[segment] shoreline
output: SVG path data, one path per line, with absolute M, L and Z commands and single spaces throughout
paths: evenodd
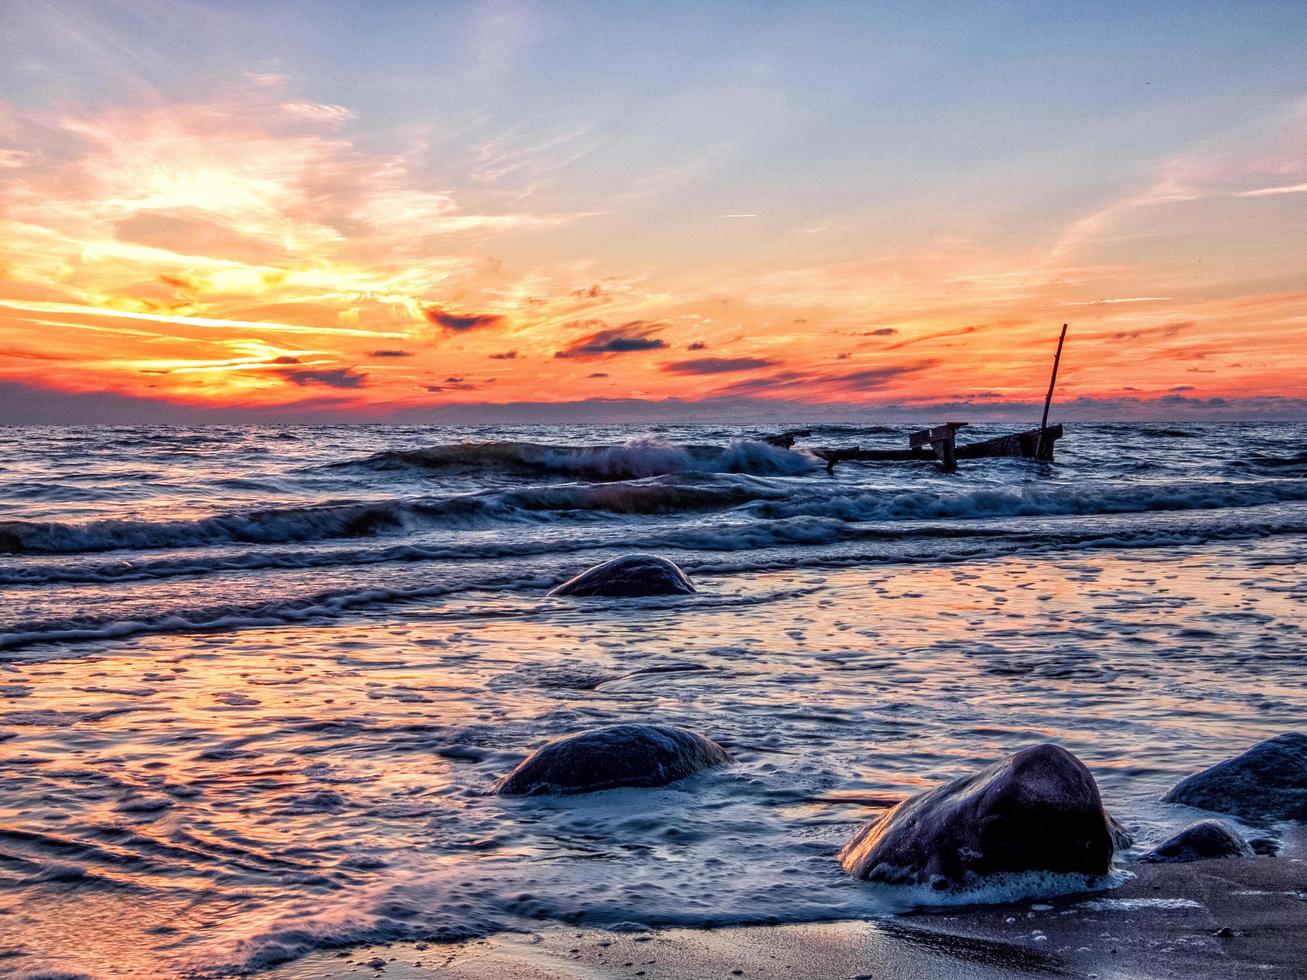
M 1284 856 L 1209 860 L 1184 864 L 1131 864 L 1135 877 L 1114 890 L 997 906 L 936 909 L 872 920 L 698 929 L 679 928 L 635 933 L 558 926 L 528 934 L 506 934 L 450 945 L 404 943 L 313 954 L 264 974 L 282 980 L 371 976 L 401 978 L 437 976 L 470 980 L 559 980 L 571 977 L 687 977 L 852 978 L 910 980 L 1000 980 L 1037 976 L 1162 980 L 1176 977 L 1227 980 L 1249 976 L 1284 978 L 1307 976 L 1307 860 Z

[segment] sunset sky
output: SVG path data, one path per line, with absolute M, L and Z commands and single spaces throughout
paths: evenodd
M 0 410 L 21 421 L 212 409 L 212 417 L 422 418 L 446 407 L 580 402 L 597 419 L 612 398 L 727 416 L 779 403 L 920 413 L 957 405 L 978 414 L 1040 399 L 1059 325 L 1072 324 L 1059 397 L 1106 416 L 1307 415 L 1307 3 L 889 4 L 213 3 L 0 1 Z

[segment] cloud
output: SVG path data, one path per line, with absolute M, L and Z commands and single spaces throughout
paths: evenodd
M 405 358 L 414 356 L 413 352 L 399 349 L 379 349 L 368 352 L 367 356 L 371 358 Z
M 1180 333 L 1196 326 L 1195 321 L 1175 321 L 1155 327 L 1116 332 L 1111 335 L 1116 340 L 1130 339 L 1138 339 L 1146 337 L 1173 337 Z
M 352 368 L 340 368 L 338 369 L 303 369 L 285 372 L 281 375 L 298 386 L 319 385 L 344 389 L 353 389 L 365 386 L 367 379 L 367 375 L 356 371 Z
M 702 341 L 696 341 L 689 344 L 686 349 L 690 351 L 698 351 L 706 349 L 708 345 Z
M 664 373 L 695 375 L 750 371 L 778 365 L 779 361 L 767 358 L 722 358 L 707 357 L 665 363 L 661 369 Z
M 958 329 L 944 330 L 921 335 L 902 340 L 883 349 L 887 351 L 893 351 L 925 342 L 940 339 L 967 335 L 975 333 L 979 327 L 971 325 Z
M 863 336 L 891 336 L 896 335 L 898 332 L 897 328 L 887 327 L 885 328 L 880 328 L 870 331 L 864 333 Z
M 514 360 L 518 358 L 518 353 L 516 349 L 489 355 L 490 359 L 501 360 Z
M 569 358 L 585 360 L 604 358 L 618 354 L 639 352 L 668 348 L 665 340 L 651 336 L 663 328 L 664 324 L 645 321 L 631 321 L 617 328 L 605 329 L 575 340 L 564 349 L 555 352 L 555 358 Z
M 313 122 L 322 123 L 332 126 L 338 126 L 356 116 L 352 111 L 342 106 L 334 104 L 323 104 L 304 101 L 282 103 L 280 109 L 288 115 Z
M 123 319 L 208 329 L 229 332 L 233 330 L 254 330 L 262 333 L 275 332 L 360 337 L 376 339 L 398 339 L 406 336 L 401 333 L 363 330 L 341 327 L 310 326 L 270 321 L 256 321 L 183 315 L 160 312 L 112 308 L 56 302 L 0 298 L 0 307 L 23 311 L 85 317 Z
M 1287 194 L 1307 193 L 1307 182 L 1297 184 L 1266 187 L 1242 192 L 1234 196 L 1244 198 L 1249 198 Z
M 939 362 L 930 359 L 913 363 L 829 374 L 810 371 L 784 371 L 768 376 L 737 381 L 713 391 L 712 397 L 758 396 L 769 397 L 800 397 L 816 401 L 823 401 L 823 396 L 832 397 L 855 395 L 882 390 L 898 380 L 934 366 Z
M 755 378 L 734 382 L 713 391 L 712 396 L 718 398 L 745 395 L 763 395 L 783 392 L 811 381 L 812 375 L 797 371 L 787 371 L 760 378 Z
M 497 326 L 506 319 L 500 314 L 451 313 L 437 306 L 427 306 L 422 313 L 429 322 L 446 330 L 458 333 Z
M 477 390 L 479 386 L 475 383 L 469 381 L 463 376 L 447 376 L 442 382 L 425 386 L 426 391 L 434 393 L 446 391 L 470 391 Z
M 824 379 L 824 383 L 836 385 L 851 391 L 876 390 L 905 375 L 913 374 L 933 365 L 936 362 L 925 362 L 916 364 L 867 369 L 835 375 Z
M 313 398 L 279 406 L 200 406 L 154 397 L 132 396 L 109 391 L 69 392 L 0 380 L 0 417 L 10 424 L 230 424 L 268 422 L 355 422 L 385 419 L 397 422 L 629 422 L 645 424 L 655 421 L 770 422 L 901 422 L 906 427 L 919 423 L 923 417 L 944 417 L 965 412 L 973 422 L 987 421 L 1028 427 L 1042 404 L 1031 401 L 1000 401 L 987 391 L 954 400 L 851 404 L 839 401 L 816 402 L 803 397 L 783 400 L 742 397 L 716 397 L 699 401 L 676 399 L 595 399 L 560 402 L 461 403 L 444 406 L 367 406 L 332 398 Z M 1300 420 L 1307 416 L 1307 398 L 1273 396 L 1190 398 L 1176 393 L 1157 397 L 1083 397 L 1056 404 L 1056 417 L 1063 421 Z
M 313 398 L 277 406 L 253 406 L 235 405 L 211 406 L 197 405 L 159 398 L 124 394 L 108 391 L 69 392 L 44 388 L 33 385 L 0 380 L 0 415 L 10 424 L 222 424 L 303 422 L 308 423 L 363 421 L 375 417 L 375 411 L 333 398 Z

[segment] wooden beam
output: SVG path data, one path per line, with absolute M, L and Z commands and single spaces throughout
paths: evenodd
M 811 436 L 811 431 L 806 429 L 796 429 L 777 434 L 763 436 L 762 441 L 778 447 L 788 449 L 793 446 L 797 438 Z
M 1007 457 L 1036 458 L 1041 450 L 1041 438 L 1044 450 L 1051 458 L 1055 441 L 1064 435 L 1063 425 L 1058 424 L 1041 430 L 1034 429 L 990 439 L 975 443 L 958 446 L 956 452 L 959 459 Z
M 928 443 L 946 472 L 956 472 L 956 432 L 968 424 L 964 422 L 948 422 L 943 425 L 912 433 L 909 437 L 910 448 L 915 449 Z
M 934 461 L 937 457 L 932 451 L 920 448 L 904 450 L 865 450 L 858 447 L 841 448 L 813 449 L 812 453 L 826 462 L 828 472 L 832 472 L 838 463 L 848 461 L 896 462 L 915 461 Z
M 951 440 L 955 438 L 957 430 L 969 424 L 965 422 L 948 422 L 944 424 L 909 434 L 909 446 L 914 448 L 944 440 Z
M 1052 461 L 1052 441 L 1045 447 L 1043 436 L 1047 429 L 1048 417 L 1055 386 L 1062 351 L 1068 326 L 1065 322 L 1062 327 L 1057 346 L 1049 386 L 1044 405 L 1042 418 L 1039 430 L 1040 437 L 1036 452 L 1036 459 Z

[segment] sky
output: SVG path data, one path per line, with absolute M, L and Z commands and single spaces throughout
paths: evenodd
M 1198 3 L 331 3 L 0 0 L 0 421 L 721 419 L 776 416 L 1029 418 L 1042 398 L 1060 324 L 1071 324 L 1057 394 L 1064 411 L 1100 418 L 1307 418 L 1307 3 Z

